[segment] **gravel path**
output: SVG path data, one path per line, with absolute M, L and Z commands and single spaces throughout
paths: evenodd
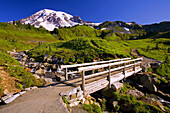
M 133 55 L 137 56 L 138 57 L 142 57 L 143 59 L 142 65 L 143 65 L 149 62 L 152 63 L 160 63 L 162 62 L 149 58 L 139 54 L 137 50 L 137 48 L 132 50 Z
M 11 103 L 9 104 L 0 106 L 0 113 L 68 113 L 68 111 L 63 104 L 62 101 L 61 97 L 59 95 L 60 92 L 65 91 L 74 87 L 68 86 L 65 84 L 59 83 L 55 85 L 43 88 L 31 89 L 33 90 L 28 91 L 23 95 L 19 97 Z

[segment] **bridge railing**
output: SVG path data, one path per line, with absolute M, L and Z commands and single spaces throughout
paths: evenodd
M 104 77 L 108 77 L 109 83 L 109 87 L 111 87 L 111 73 L 119 70 L 123 70 L 124 78 L 125 78 L 126 73 L 126 69 L 132 67 L 132 68 L 135 74 L 135 70 L 138 66 L 138 68 L 141 68 L 142 64 L 142 62 L 143 58 L 138 58 L 136 59 L 126 61 L 122 61 L 113 63 L 105 64 L 97 65 L 93 66 L 83 67 L 78 68 L 78 71 L 82 73 L 82 89 L 85 90 L 86 79 L 93 78 L 93 82 L 94 81 L 94 77 L 101 75 Z M 105 71 L 99 72 L 92 74 L 86 76 L 85 73 L 87 71 L 98 69 L 102 69 L 100 68 L 107 68 L 107 70 Z
M 68 80 L 68 76 L 69 74 L 73 74 L 80 73 L 80 71 L 79 70 L 70 72 L 66 71 L 70 68 L 76 68 L 88 66 L 94 66 L 98 64 L 109 64 L 115 62 L 124 61 L 132 59 L 130 58 L 124 58 L 122 59 L 117 59 L 106 61 L 95 62 L 87 63 L 80 64 L 68 65 L 61 65 L 61 70 L 64 70 L 65 78 L 65 80 Z M 94 73 L 94 70 L 91 71 Z

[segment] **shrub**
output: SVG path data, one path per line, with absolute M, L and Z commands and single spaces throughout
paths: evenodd
M 23 85 L 17 82 L 16 83 L 16 88 L 21 89 L 19 90 L 23 90 Z
M 116 105 L 114 109 L 116 110 L 114 111 L 119 111 L 120 107 L 119 105 Z
M 153 71 L 152 68 L 148 68 L 148 72 L 152 72 Z
M 67 106 L 68 109 L 69 105 L 67 100 L 63 95 L 62 99 Z
M 102 110 L 105 111 L 106 111 L 106 99 L 104 97 L 102 100 Z
M 12 76 L 19 79 L 20 80 L 20 84 L 22 84 L 24 88 L 34 86 L 38 86 L 39 84 L 39 83 L 35 78 L 32 73 L 26 71 L 23 67 L 17 66 L 13 67 L 15 66 L 9 65 L 6 67 L 6 69 L 11 75 Z M 20 88 L 21 88 L 21 86 L 17 86 Z
M 91 105 L 83 104 L 83 109 L 89 112 L 90 113 L 102 113 L 102 112 L 101 108 L 97 105 L 93 104 Z

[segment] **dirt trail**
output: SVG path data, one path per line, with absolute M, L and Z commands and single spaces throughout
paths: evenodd
M 64 106 L 62 102 L 61 97 L 59 95 L 60 92 L 65 91 L 74 87 L 68 86 L 65 84 L 59 83 L 55 85 L 43 88 L 39 88 L 28 91 L 23 95 L 19 97 L 11 103 L 7 105 L 4 105 L 0 106 L 0 113 L 68 113 L 68 111 Z
M 139 54 L 137 50 L 137 48 L 132 50 L 133 55 L 137 56 L 138 57 L 142 57 L 143 59 L 142 65 L 143 65 L 149 62 L 152 63 L 160 63 L 162 62 L 149 58 Z

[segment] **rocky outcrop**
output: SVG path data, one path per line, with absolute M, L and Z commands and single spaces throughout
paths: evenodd
M 83 96 L 83 92 L 80 87 L 79 85 L 79 87 L 71 89 L 67 91 L 62 92 L 61 91 L 60 96 L 64 96 L 67 100 L 69 102 L 69 106 L 71 107 L 76 106 L 81 102 L 84 103 L 84 101 L 85 101 Z
M 152 80 L 152 77 L 148 74 L 144 73 L 140 73 L 136 75 L 139 77 L 139 81 L 143 86 L 145 88 L 151 92 L 157 92 L 157 88 Z
M 69 20 L 73 20 L 71 21 L 79 23 L 83 24 L 83 23 L 82 19 L 78 16 L 72 16 L 74 17 Z
M 135 96 L 137 98 L 144 97 L 145 96 L 144 93 L 143 93 L 140 91 L 136 89 L 128 89 L 126 93 L 126 94 Z

